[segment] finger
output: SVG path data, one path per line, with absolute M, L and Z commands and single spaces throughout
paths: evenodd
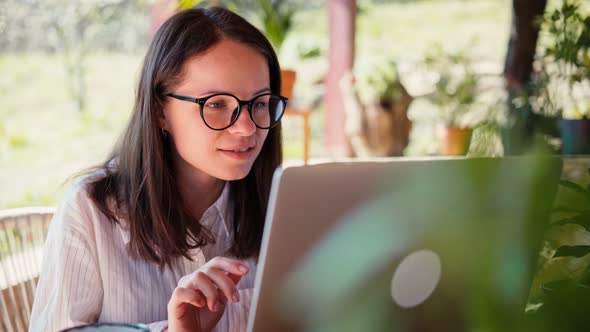
M 228 273 L 227 275 L 232 281 L 236 286 L 239 283 L 243 276 L 232 274 L 233 273 Z
M 218 300 L 218 291 L 217 287 L 211 279 L 207 275 L 207 274 L 199 270 L 195 275 L 195 276 L 191 281 L 190 285 L 192 289 L 199 290 L 202 292 L 206 299 L 207 304 L 210 311 L 215 311 L 215 305 Z
M 200 308 L 204 307 L 207 303 L 205 297 L 198 291 L 188 288 L 181 287 L 177 287 L 174 291 L 168 304 L 168 310 L 173 312 L 182 304 L 187 303 Z
M 218 291 L 218 299 L 224 306 L 228 301 L 228 300 L 224 294 L 219 288 Z
M 239 302 L 239 297 L 238 290 L 234 282 L 224 271 L 215 268 L 211 268 L 207 270 L 207 275 L 215 284 L 220 291 L 230 302 L 235 303 Z
M 224 294 L 219 288 L 218 291 L 218 295 L 216 305 L 216 311 L 223 310 L 224 310 L 228 300 Z
M 218 291 L 218 300 L 216 306 L 217 311 L 221 310 L 225 310 L 225 307 L 228 301 L 228 300 L 224 294 L 219 288 Z
M 249 268 L 244 264 L 237 260 L 232 259 L 225 257 L 218 256 L 214 258 L 207 263 L 211 267 L 213 267 L 238 276 L 244 276 L 249 272 Z

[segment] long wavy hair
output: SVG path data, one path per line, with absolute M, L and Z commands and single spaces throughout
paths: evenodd
M 127 127 L 111 154 L 104 163 L 94 169 L 98 175 L 88 183 L 89 196 L 102 212 L 115 224 L 125 220 L 128 224 L 130 235 L 130 251 L 146 260 L 159 264 L 161 268 L 172 265 L 174 260 L 182 256 L 191 259 L 190 251 L 215 241 L 206 228 L 190 215 L 180 196 L 172 158 L 173 146 L 160 131 L 157 118 L 163 113 L 164 98 L 182 79 L 182 68 L 187 59 L 203 53 L 224 39 L 230 39 L 252 47 L 263 55 L 269 66 L 271 92 L 279 95 L 281 90 L 280 69 L 277 57 L 270 43 L 262 33 L 240 16 L 226 9 L 214 7 L 206 9 L 192 9 L 179 12 L 164 23 L 155 35 L 145 57 L 138 84 L 133 112 Z M 228 254 L 238 258 L 258 256 L 273 172 L 282 163 L 281 128 L 280 124 L 270 130 L 260 153 L 248 175 L 243 179 L 230 182 L 230 199 L 233 203 L 234 241 Z

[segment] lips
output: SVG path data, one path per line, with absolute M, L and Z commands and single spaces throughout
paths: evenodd
M 218 149 L 219 152 L 226 157 L 232 160 L 237 160 L 241 162 L 249 160 L 254 156 L 254 152 L 256 147 L 256 143 L 241 143 L 243 144 L 229 145 Z
M 218 150 L 229 152 L 247 152 L 254 149 L 255 147 L 255 145 L 238 145 L 240 146 L 235 146 L 223 148 L 221 148 Z

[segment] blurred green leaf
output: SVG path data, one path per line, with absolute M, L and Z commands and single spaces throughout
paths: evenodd
M 569 213 L 576 213 L 581 211 L 578 208 L 566 206 L 558 206 L 553 209 L 553 213 L 560 213 L 564 212 Z M 590 210 L 586 211 L 583 212 L 589 212 L 590 214 Z
M 266 36 L 277 51 L 280 49 L 293 24 L 293 17 L 296 9 L 285 0 L 260 0 L 257 7 L 259 16 L 263 26 L 263 30 Z
M 588 245 L 577 245 L 573 246 L 565 246 L 559 247 L 553 256 L 553 258 L 562 257 L 575 257 L 579 258 L 585 256 L 590 253 L 590 246 Z
M 315 58 L 320 56 L 321 54 L 321 50 L 319 46 L 318 45 L 300 44 L 299 44 L 297 49 L 298 51 L 298 55 L 300 60 L 305 60 Z
M 534 97 L 537 111 L 561 114 L 574 112 L 578 116 L 582 117 L 590 114 L 590 110 L 586 108 L 580 109 L 579 105 L 584 105 L 584 97 L 573 92 L 576 85 L 584 84 L 590 80 L 590 71 L 587 58 L 590 51 L 590 16 L 586 7 L 581 6 L 580 0 L 563 0 L 557 7 L 549 9 L 542 19 L 540 45 L 538 54 L 540 55 L 540 72 L 547 74 L 548 80 L 539 86 Z
M 590 231 L 590 212 L 585 212 L 573 217 L 563 219 L 557 222 L 552 223 L 552 225 L 560 225 L 573 224 L 578 225 L 583 227 L 588 231 Z
M 21 135 L 11 135 L 8 140 L 10 145 L 11 146 L 16 149 L 20 149 L 25 147 L 28 145 L 28 141 L 27 138 Z
M 178 9 L 180 10 L 184 10 L 196 7 L 197 6 L 202 2 L 204 2 L 201 0 L 178 0 Z
M 590 193 L 584 188 L 582 186 L 570 181 L 566 180 L 560 180 L 560 185 L 575 191 L 581 194 L 585 197 L 589 199 L 590 199 Z

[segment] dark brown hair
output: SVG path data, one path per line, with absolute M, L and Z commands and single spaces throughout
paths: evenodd
M 191 260 L 190 251 L 214 241 L 208 231 L 189 215 L 179 195 L 178 184 L 175 177 L 172 157 L 173 147 L 161 132 L 158 123 L 158 118 L 163 110 L 165 94 L 170 92 L 182 79 L 182 68 L 187 59 L 203 53 L 223 39 L 229 39 L 251 46 L 265 57 L 269 67 L 271 93 L 280 94 L 280 69 L 277 57 L 271 45 L 262 33 L 240 16 L 226 9 L 214 7 L 207 9 L 190 9 L 178 13 L 166 21 L 157 32 L 146 54 L 137 89 L 134 109 L 129 124 L 111 155 L 104 164 L 98 167 L 100 175 L 90 181 L 88 188 L 91 199 L 110 220 L 116 223 L 123 219 L 128 222 L 130 234 L 130 252 L 162 266 L 172 266 L 174 259 L 183 256 Z M 234 242 L 228 253 L 240 259 L 258 255 L 273 172 L 282 161 L 280 124 L 270 130 L 261 151 L 250 172 L 245 178 L 230 183 L 230 199 L 233 203 Z

